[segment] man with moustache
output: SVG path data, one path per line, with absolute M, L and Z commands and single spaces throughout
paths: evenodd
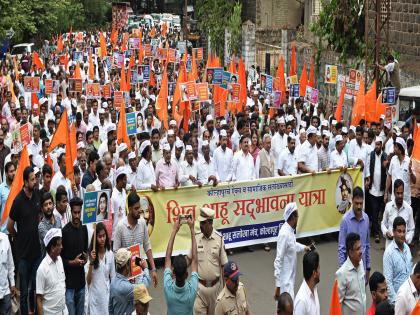
M 7 162 L 4 168 L 5 172 L 5 181 L 0 184 L 0 198 L 1 216 L 2 218 L 5 205 L 10 192 L 10 190 L 14 177 L 15 177 L 16 169 L 15 165 L 11 162 Z M 0 232 L 6 233 L 7 229 L 7 218 L 4 223 L 0 227 Z
M 281 176 L 296 175 L 298 166 L 297 157 L 295 150 L 296 140 L 293 135 L 289 135 L 287 139 L 287 148 L 281 152 L 280 156 L 276 162 L 276 167 L 278 175 Z
M 227 147 L 228 137 L 226 130 L 222 129 L 219 135 L 219 141 L 220 145 L 215 150 L 213 154 L 214 163 L 214 167 L 216 175 L 220 182 L 228 182 L 232 180 L 233 153 L 231 149 Z
M 38 226 L 38 231 L 41 249 L 42 258 L 46 255 L 44 241 L 45 236 L 50 229 L 55 228 L 61 229 L 62 227 L 60 216 L 53 214 L 54 206 L 53 198 L 50 192 L 45 192 L 41 197 L 41 208 L 43 215 L 42 219 Z

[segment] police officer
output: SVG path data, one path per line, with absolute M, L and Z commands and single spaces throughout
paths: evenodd
M 237 265 L 234 261 L 229 261 L 224 267 L 224 273 L 225 285 L 223 289 L 218 296 L 216 302 L 215 315 L 235 314 L 240 315 L 249 315 L 249 309 L 243 284 L 239 280 L 240 273 Z
M 200 213 L 198 220 L 200 223 L 200 232 L 196 234 L 198 259 L 199 290 L 194 305 L 194 313 L 197 315 L 214 315 L 216 298 L 222 287 L 222 282 L 221 273 L 224 266 L 228 261 L 224 246 L 223 236 L 214 229 L 213 228 L 213 220 L 216 212 L 210 208 L 202 207 L 204 208 L 200 208 Z

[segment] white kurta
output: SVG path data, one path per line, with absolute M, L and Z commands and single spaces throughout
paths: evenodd
M 214 152 L 213 156 L 214 166 L 217 178 L 219 178 L 221 182 L 227 182 L 232 180 L 233 155 L 233 151 L 229 148 L 226 147 L 226 148 L 225 152 L 220 145 Z
M 294 230 L 286 221 L 280 229 L 277 240 L 277 251 L 274 263 L 274 272 L 276 287 L 280 287 L 280 293 L 287 292 L 294 298 L 294 287 L 296 270 L 297 254 L 305 249 L 305 245 L 296 242 L 296 238 L 294 232 Z

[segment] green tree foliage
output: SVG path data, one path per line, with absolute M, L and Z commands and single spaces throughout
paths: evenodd
M 237 19 L 238 10 L 239 8 L 239 19 L 241 6 L 237 7 L 234 13 L 234 9 L 237 4 L 235 0 L 197 0 L 195 6 L 200 28 L 209 37 L 211 46 L 219 56 L 223 57 L 225 28 L 227 28 L 234 37 L 232 41 L 234 44 L 233 48 L 236 49 L 237 35 L 233 35 L 241 32 L 240 28 L 241 24 Z M 234 23 L 232 25 L 234 25 L 235 29 L 231 27 L 232 18 Z M 235 14 L 235 18 L 231 16 Z
M 354 57 L 359 60 L 363 60 L 365 47 L 364 40 L 364 24 L 365 20 L 364 9 L 364 2 L 359 0 L 322 0 L 322 10 L 318 19 L 311 27 L 311 31 L 320 38 L 320 45 L 326 43 L 329 48 L 340 54 L 340 61 L 345 62 L 350 57 Z
M 103 25 L 107 20 L 111 7 L 111 0 L 62 0 L 58 1 L 54 0 L 31 1 L 11 0 L 0 0 L 0 39 L 4 38 L 8 29 L 12 28 L 15 34 L 12 40 L 15 43 L 26 41 L 35 41 L 39 42 L 42 39 L 49 38 L 53 34 L 55 35 L 61 32 L 68 32 L 71 24 L 73 25 L 73 31 L 87 29 L 97 25 Z
M 233 8 L 233 12 L 229 19 L 228 28 L 229 31 L 231 36 L 230 38 L 229 47 L 230 54 L 232 54 L 239 55 L 239 54 L 241 50 L 242 41 L 241 32 L 241 24 L 242 26 L 241 16 L 242 4 L 238 2 L 237 2 Z

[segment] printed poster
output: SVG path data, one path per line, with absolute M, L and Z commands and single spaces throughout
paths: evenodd
M 300 89 L 300 84 L 291 84 L 290 87 L 290 97 L 298 98 L 299 97 Z
M 135 135 L 136 135 L 137 131 L 137 129 L 136 116 L 137 112 L 129 112 L 131 113 L 126 113 L 126 120 L 127 132 L 128 136 Z
M 325 72 L 325 77 L 324 82 L 328 84 L 336 84 L 337 82 L 337 66 L 335 65 L 326 65 Z
M 209 100 L 208 83 L 198 83 L 195 85 L 196 89 L 197 96 L 199 101 L 207 101 Z
M 382 89 L 382 103 L 385 104 L 394 105 L 396 102 L 396 88 L 394 87 L 387 87 Z
M 297 84 L 299 83 L 298 80 L 297 75 L 292 75 L 294 76 L 290 76 L 286 78 L 286 86 L 289 86 L 293 84 Z
M 130 72 L 130 84 L 135 86 L 139 81 L 139 75 L 137 71 L 138 70 L 132 69 Z
M 93 99 L 100 98 L 101 96 L 101 90 L 100 83 L 88 83 L 86 86 L 86 97 L 89 99 Z
M 29 127 L 28 122 L 20 127 L 20 136 L 22 148 L 23 148 L 23 146 L 29 145 L 31 140 L 31 137 L 29 133 Z
M 85 192 L 82 213 L 82 220 L 83 224 L 93 223 L 98 222 L 109 220 L 110 216 L 110 190 L 99 190 L 101 191 Z
M 151 57 L 152 55 L 152 46 L 149 44 L 145 44 L 144 47 L 144 51 L 145 57 Z
M 223 71 L 222 82 L 222 83 L 221 87 L 225 89 L 227 89 L 227 85 L 230 83 L 231 73 L 226 71 Z
M 208 84 L 222 84 L 223 82 L 223 68 L 207 68 L 207 72 L 206 81 Z M 230 78 L 230 73 L 229 76 Z
M 305 97 L 309 102 L 313 104 L 317 104 L 318 102 L 318 90 L 309 86 L 306 86 L 306 93 Z
M 143 82 L 147 82 L 150 81 L 150 65 L 142 65 L 141 68 L 142 66 Z
M 114 91 L 114 105 L 116 108 L 125 107 L 124 102 L 124 96 L 122 91 Z
M 132 254 L 130 264 L 131 262 L 131 275 L 130 279 L 133 279 L 142 274 L 142 269 L 136 262 L 136 258 L 141 258 L 140 249 L 140 244 L 135 244 L 137 245 L 130 246 L 128 249 L 131 253 Z
M 69 92 L 71 92 L 82 93 L 82 81 L 81 77 L 80 79 L 72 78 L 70 78 L 68 79 L 69 83 Z
M 197 100 L 197 93 L 195 87 L 195 82 L 191 81 L 188 81 L 190 82 L 180 83 L 181 95 L 181 100 L 184 101 L 188 101 Z
M 241 85 L 236 83 L 229 83 L 228 86 L 228 92 L 229 90 L 228 97 L 228 101 L 237 102 L 241 101 L 240 100 L 240 93 Z
M 280 91 L 274 91 L 271 96 L 270 108 L 274 108 L 278 109 L 281 108 L 282 102 L 282 92 Z
M 192 54 L 193 53 L 195 55 L 195 59 L 199 61 L 203 60 L 203 48 L 201 47 L 199 48 L 193 48 Z
M 39 93 L 40 91 L 40 77 L 36 77 L 26 76 L 24 78 L 24 88 L 25 92 L 32 92 Z
M 168 60 L 169 58 L 168 62 L 171 63 L 175 63 L 176 61 L 176 50 L 171 48 L 170 50 L 169 48 L 168 55 Z
M 107 98 L 111 98 L 111 86 L 110 84 L 106 84 L 102 86 L 102 97 Z
M 52 93 L 53 85 L 53 80 L 51 79 L 47 79 L 46 78 L 44 87 L 45 89 L 45 94 L 48 95 L 52 94 L 53 92 Z
M 140 49 L 140 44 L 141 46 L 140 39 L 141 38 L 135 37 L 131 37 L 133 38 L 129 38 L 129 49 Z
M 12 148 L 15 148 L 19 153 L 23 148 L 20 133 L 20 129 L 18 128 L 16 128 L 16 129 L 12 131 Z

